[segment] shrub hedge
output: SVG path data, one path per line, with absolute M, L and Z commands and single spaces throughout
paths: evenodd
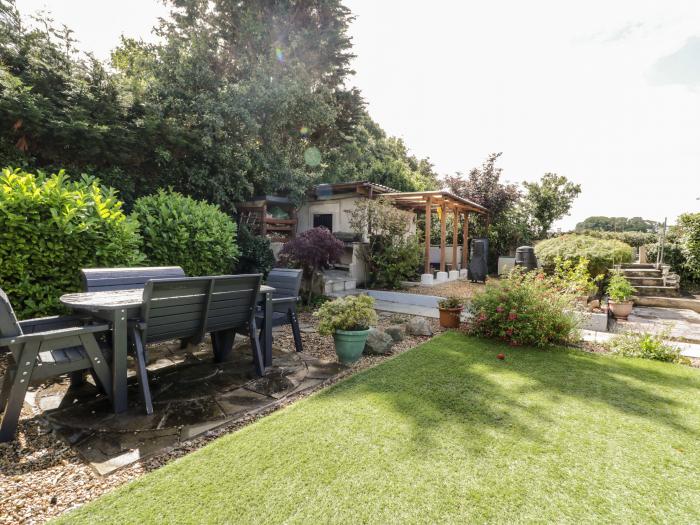
M 535 247 L 536 254 L 543 267 L 549 272 L 553 271 L 558 257 L 564 260 L 572 260 L 576 262 L 585 257 L 589 262 L 588 270 L 591 276 L 595 277 L 604 273 L 615 264 L 631 262 L 633 257 L 633 250 L 631 246 L 618 240 L 612 239 L 601 239 L 586 235 L 569 234 L 541 241 Z
M 238 229 L 238 245 L 240 253 L 236 268 L 237 273 L 261 273 L 267 275 L 275 263 L 275 258 L 271 248 L 271 244 L 269 238 L 258 236 L 252 234 L 245 225 L 241 224 Z
M 180 265 L 188 276 L 213 275 L 231 273 L 234 269 L 238 254 L 236 242 L 236 224 L 229 216 L 220 210 L 218 206 L 171 191 L 159 190 L 158 193 L 137 199 L 134 204 L 133 217 L 138 220 L 143 241 L 143 251 L 149 265 Z
M 137 223 L 125 215 L 114 190 L 101 186 L 97 179 L 84 176 L 79 181 L 71 181 L 63 171 L 49 176 L 4 168 L 0 180 L 0 285 L 10 298 L 18 316 L 24 318 L 59 313 L 62 309 L 59 298 L 62 294 L 80 289 L 79 270 L 86 267 L 139 265 L 142 261 Z

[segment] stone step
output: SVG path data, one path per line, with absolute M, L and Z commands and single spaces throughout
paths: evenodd
M 652 296 L 679 297 L 680 293 L 678 287 L 672 286 L 634 286 L 637 295 L 642 296 Z
M 642 277 L 659 278 L 663 275 L 661 270 L 657 269 L 623 269 L 622 272 L 624 276 L 628 278 L 633 277 Z
M 621 270 L 622 269 L 654 269 L 656 268 L 655 264 L 649 263 L 626 263 L 620 265 Z
M 627 278 L 633 286 L 664 286 L 664 279 L 661 277 L 633 277 L 631 276 Z
M 635 305 L 644 306 L 665 308 L 684 309 L 692 310 L 700 314 L 700 298 L 690 297 L 669 297 L 647 296 L 640 296 L 635 299 Z

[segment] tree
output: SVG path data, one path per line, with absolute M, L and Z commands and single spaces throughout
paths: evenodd
M 453 176 L 447 176 L 444 180 L 444 184 L 449 191 L 461 197 L 466 198 L 489 209 L 488 219 L 477 221 L 470 225 L 470 237 L 477 237 L 484 236 L 488 225 L 489 250 L 489 265 L 492 269 L 496 267 L 498 255 L 507 253 L 514 248 L 513 240 L 520 238 L 527 223 L 521 222 L 522 210 L 515 209 L 521 197 L 520 189 L 514 184 L 505 184 L 501 182 L 502 168 L 496 166 L 496 162 L 502 153 L 492 153 L 480 168 L 473 168 L 465 178 L 460 172 Z
M 524 182 L 523 185 L 527 191 L 524 200 L 524 204 L 532 218 L 533 225 L 533 232 L 537 238 L 545 237 L 553 222 L 568 214 L 574 200 L 581 193 L 581 186 L 570 182 L 566 177 L 552 173 L 545 173 L 539 182 Z
M 624 232 L 624 231 L 649 233 L 657 231 L 659 226 L 658 222 L 637 217 L 628 218 L 623 217 L 592 216 L 577 224 L 575 228 L 577 232 L 597 231 Z

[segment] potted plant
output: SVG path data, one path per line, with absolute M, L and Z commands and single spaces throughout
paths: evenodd
M 606 292 L 609 298 L 608 303 L 608 307 L 616 319 L 621 319 L 626 320 L 633 308 L 633 301 L 630 300 L 635 291 L 628 279 L 618 272 L 614 272 L 609 281 Z
M 454 296 L 449 296 L 449 297 L 441 299 L 438 303 L 440 326 L 444 328 L 458 328 L 460 324 L 460 316 L 464 308 L 464 303 L 461 297 Z
M 324 303 L 313 315 L 319 319 L 318 331 L 322 335 L 333 335 L 336 353 L 341 363 L 346 364 L 354 363 L 361 357 L 371 326 L 377 322 L 377 317 L 374 307 L 374 298 L 365 295 L 349 296 Z

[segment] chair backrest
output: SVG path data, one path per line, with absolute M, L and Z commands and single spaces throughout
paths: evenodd
M 181 267 L 177 266 L 169 266 L 167 267 L 144 267 L 122 268 L 91 268 L 81 270 L 81 275 L 83 290 L 87 292 L 122 290 L 144 288 L 147 282 L 152 279 L 174 278 L 185 277 L 185 273 Z
M 17 319 L 8 297 L 0 287 L 0 337 L 12 337 L 22 335 L 22 329 Z
M 256 300 L 259 293 L 262 278 L 262 274 L 245 274 L 241 275 L 219 276 L 212 278 L 211 298 L 208 305 L 206 321 L 205 332 L 210 332 L 222 330 L 241 328 L 247 325 L 255 313 Z
M 302 279 L 302 269 L 297 269 L 273 268 L 269 273 L 267 279 L 266 284 L 274 288 L 273 298 L 290 297 L 298 297 Z
M 154 279 L 147 282 L 144 289 L 141 319 L 145 324 L 144 336 L 145 342 L 153 342 L 184 338 L 201 338 L 204 333 L 206 313 L 213 281 L 211 277 L 196 277 L 190 278 L 184 277 L 169 279 Z

